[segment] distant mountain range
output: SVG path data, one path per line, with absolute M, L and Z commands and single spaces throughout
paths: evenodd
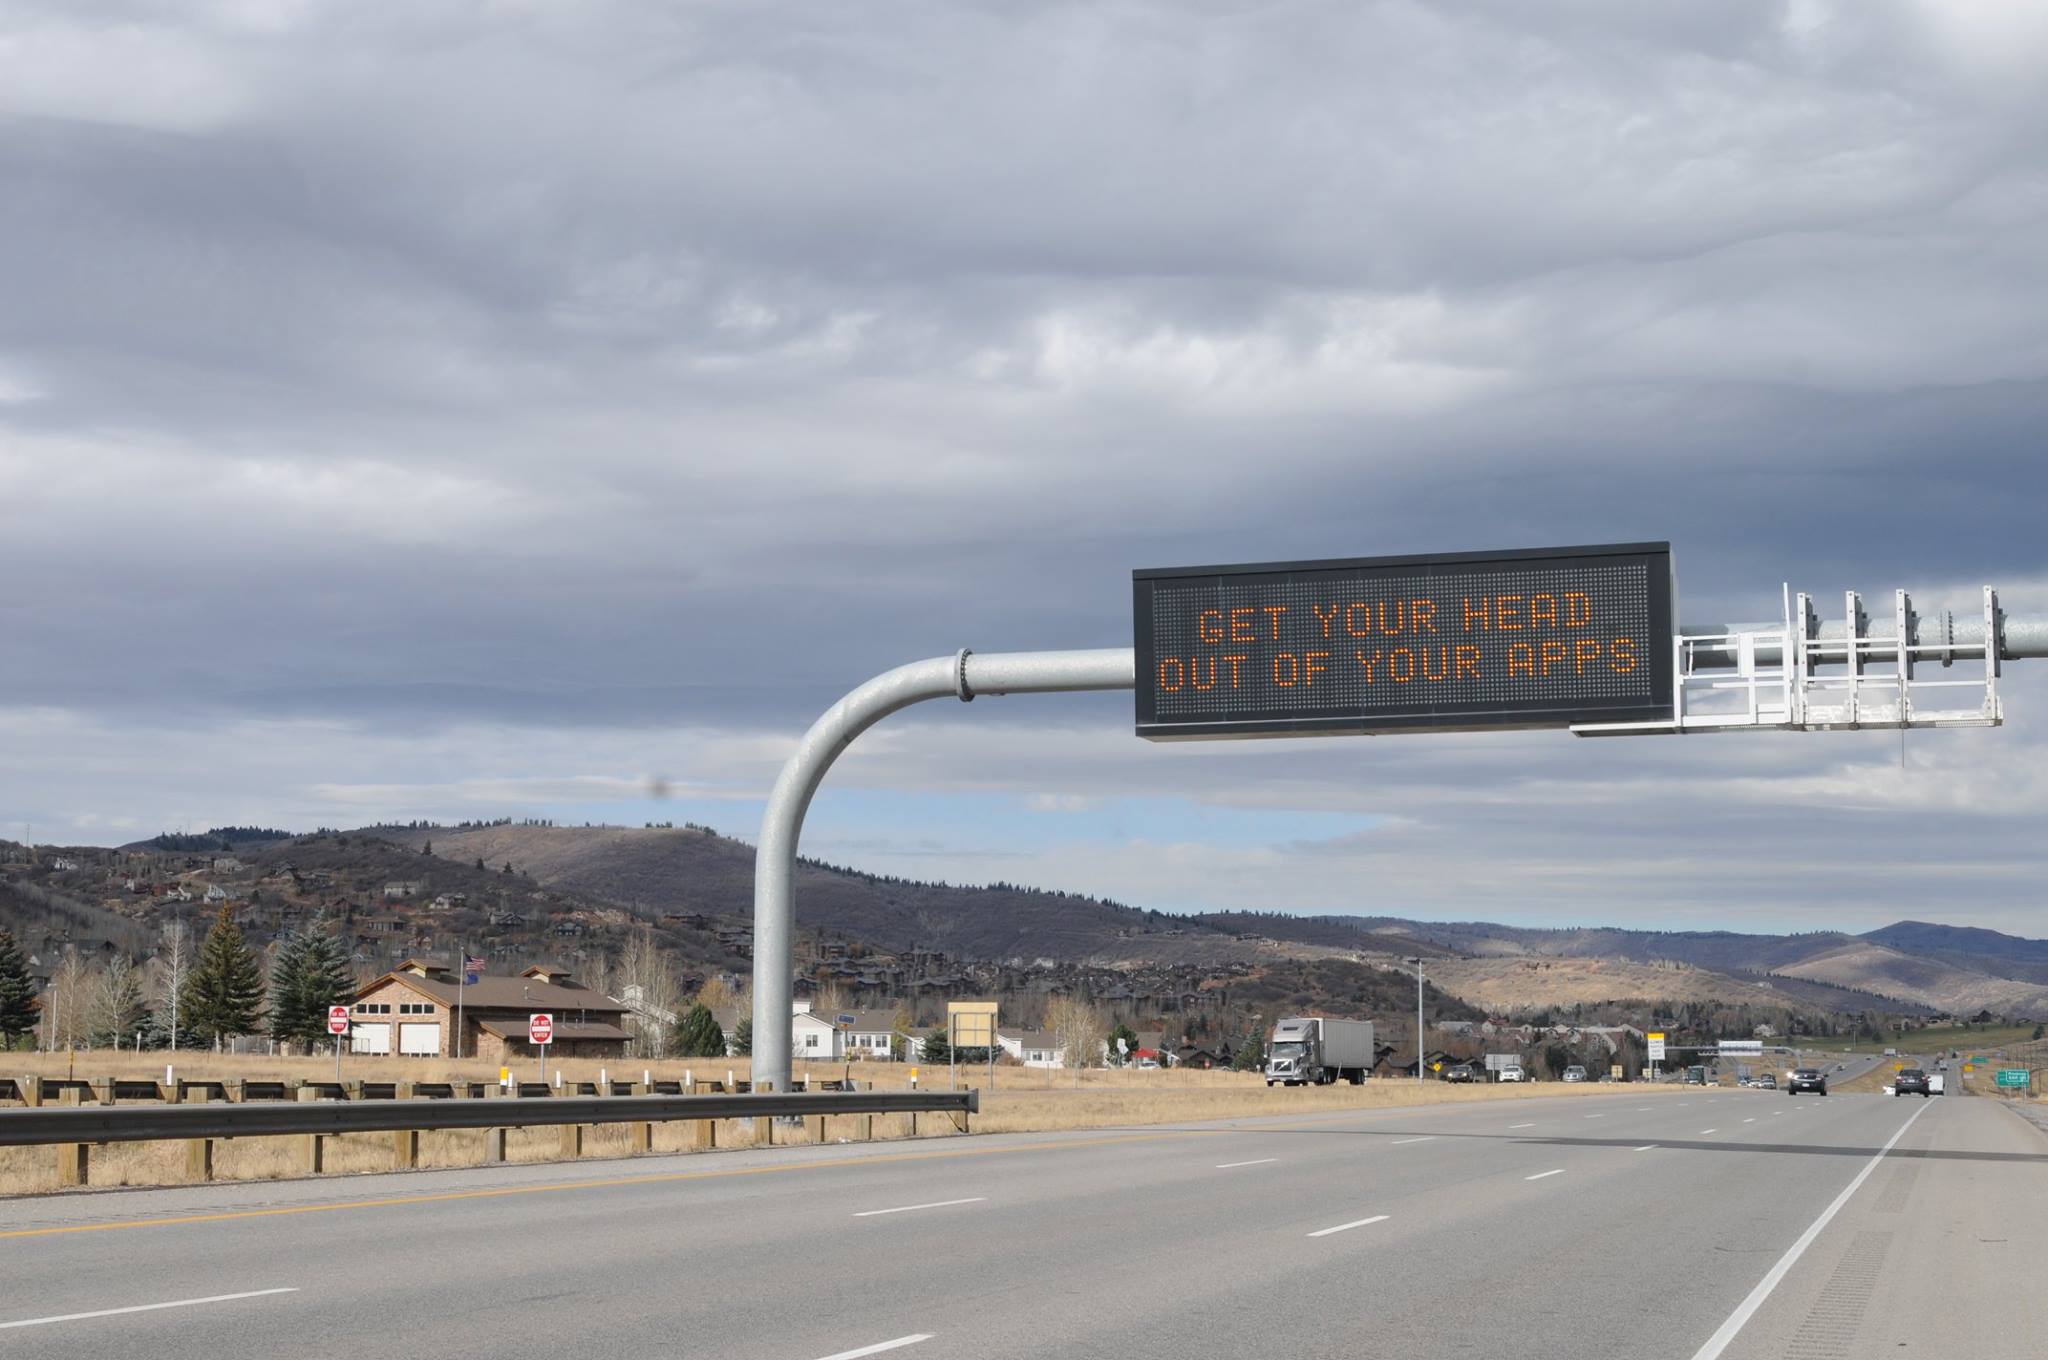
M 1612 960 L 1606 969 L 1551 970 L 1578 997 L 1609 987 L 1628 997 L 1662 984 L 1680 991 L 1772 1000 L 1839 1011 L 1874 1009 L 2048 1017 L 2048 943 L 1989 930 L 1904 921 L 1861 935 L 1832 932 L 1786 935 L 1600 928 L 1530 928 L 1483 922 L 1424 922 L 1395 917 L 1231 912 L 1184 916 L 1148 910 L 1098 897 L 1001 885 L 976 887 L 909 880 L 805 861 L 797 875 L 798 922 L 898 950 L 922 947 L 966 959 L 1073 962 L 1106 965 L 1228 962 L 1272 956 L 1275 951 L 1460 960 L 1443 974 L 1450 992 L 1463 977 L 1474 1001 L 1541 990 L 1542 974 L 1509 966 L 1519 960 Z M 541 883 L 639 909 L 751 916 L 754 848 L 705 828 L 587 828 L 500 824 L 461 828 L 367 828 L 368 833 L 452 857 L 510 864 Z

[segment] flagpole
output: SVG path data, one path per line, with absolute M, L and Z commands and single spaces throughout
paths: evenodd
M 463 1017 L 463 1001 L 466 982 L 468 959 L 466 941 L 459 944 L 458 1000 L 456 1025 L 453 1037 L 454 1061 L 460 1061 Z

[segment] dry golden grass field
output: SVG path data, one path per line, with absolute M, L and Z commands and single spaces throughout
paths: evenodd
M 1070 1071 L 998 1066 L 991 1089 L 987 1068 L 959 1071 L 960 1086 L 982 1091 L 981 1111 L 971 1127 L 985 1133 L 1103 1128 L 1273 1114 L 1293 1114 L 1567 1095 L 1592 1099 L 1651 1090 L 1641 1085 L 1454 1085 L 1383 1078 L 1359 1087 L 1269 1088 L 1254 1074 L 1217 1071 Z M 186 1180 L 183 1143 L 109 1144 L 92 1149 L 91 1185 L 176 1185 Z M 746 1080 L 749 1063 L 743 1060 L 574 1060 L 559 1064 L 564 1081 L 663 1079 Z M 166 1054 L 0 1055 L 9 1076 L 163 1078 Z M 179 1079 L 331 1080 L 332 1059 L 247 1057 L 180 1054 L 174 1066 Z M 302 1175 L 294 1139 L 252 1138 L 217 1142 L 212 1169 L 216 1180 L 281 1179 Z M 343 1079 L 409 1082 L 497 1080 L 494 1065 L 433 1059 L 345 1059 Z M 58 1190 L 56 1154 L 50 1147 L 0 1148 L 0 1195 Z M 327 1140 L 326 1172 L 339 1175 L 389 1170 L 392 1156 L 390 1134 L 335 1135 Z M 419 1164 L 428 1168 L 474 1165 L 484 1160 L 485 1135 L 479 1130 L 422 1132 Z M 848 1075 L 881 1089 L 908 1089 L 911 1068 L 898 1064 L 856 1063 L 849 1065 L 798 1064 L 798 1074 L 823 1079 Z M 559 1128 L 512 1129 L 505 1148 L 509 1161 L 549 1161 L 562 1155 Z M 585 1157 L 628 1156 L 626 1125 L 597 1125 L 584 1138 Z M 688 1148 L 691 1132 L 686 1124 L 656 1124 L 652 1150 L 671 1153 Z M 715 1141 L 720 1149 L 752 1146 L 751 1120 L 718 1122 Z M 876 1138 L 910 1137 L 909 1115 L 878 1115 L 873 1119 Z M 826 1142 L 857 1137 L 853 1117 L 827 1120 Z M 919 1068 L 919 1089 L 948 1089 L 947 1068 Z M 918 1128 L 922 1137 L 952 1134 L 947 1119 L 926 1115 Z M 777 1127 L 775 1141 L 808 1142 L 807 1129 Z M 514 1076 L 531 1081 L 538 1073 L 527 1063 Z

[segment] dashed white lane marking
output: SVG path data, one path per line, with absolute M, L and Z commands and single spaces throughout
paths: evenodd
M 1691 1360 L 1716 1360 L 1766 1300 L 1803 1254 L 1928 1106 L 1924 1101 L 1922 1108 L 1909 1117 L 1834 1200 L 1794 1243 L 1722 1325 L 1693 1356 Z
M 1659 1145 L 1654 1144 L 1638 1146 L 1632 1150 L 1639 1152 L 1651 1150 Z
M 1318 1238 L 1387 1220 L 1391 1216 L 1382 1214 L 1307 1233 L 1309 1238 Z
M 959 1205 L 985 1201 L 988 1197 L 971 1197 L 946 1201 L 925 1203 L 859 1212 L 852 1215 L 856 1217 L 878 1216 L 918 1210 Z
M 1389 1146 L 1396 1146 L 1434 1140 L 1434 1136 L 1419 1136 L 1394 1140 Z
M 1273 1163 L 1280 1159 L 1274 1157 L 1249 1160 L 1217 1165 L 1215 1169 L 1227 1169 Z
M 1594 1114 L 1588 1114 L 1583 1117 L 1587 1119 L 1596 1119 L 1604 1117 L 1604 1114 L 1596 1113 Z
M 1526 1122 L 1507 1126 L 1511 1130 L 1527 1128 L 1535 1126 L 1533 1122 Z
M 112 1316 L 217 1303 L 296 1292 L 298 1287 L 276 1288 L 139 1305 L 120 1307 L 13 1321 L 0 1323 L 0 1329 L 20 1328 Z
M 822 1360 L 854 1360 L 911 1345 L 930 1339 L 933 1334 L 913 1334 L 892 1340 L 834 1354 L 822 1358 Z
M 1534 1181 L 1561 1174 L 1563 1174 L 1564 1169 L 1558 1168 L 1525 1177 L 1526 1181 Z
M 1717 1129 L 1713 1128 L 1710 1128 L 1700 1131 L 1700 1136 L 1710 1135 L 1716 1133 Z

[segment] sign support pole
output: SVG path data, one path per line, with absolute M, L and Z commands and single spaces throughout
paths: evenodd
M 978 697 L 1007 694 L 1131 690 L 1135 685 L 1135 656 L 1131 647 L 1094 650 L 976 654 L 967 651 L 911 663 L 879 675 L 845 696 L 814 723 L 780 773 L 764 813 L 755 874 L 753 1062 L 755 1089 L 788 1090 L 790 1080 L 793 973 L 793 894 L 796 854 L 805 813 L 824 776 L 841 753 L 864 731 L 889 715 L 920 701 L 950 697 L 966 702 Z

